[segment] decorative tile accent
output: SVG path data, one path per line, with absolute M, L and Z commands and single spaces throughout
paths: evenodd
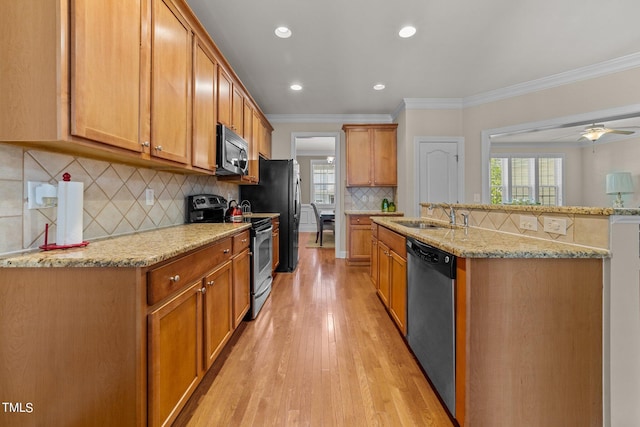
M 44 243 L 45 224 L 49 224 L 49 238 L 51 244 L 55 238 L 56 208 L 28 210 L 26 195 L 27 181 L 41 181 L 56 185 L 62 178 L 63 173 L 70 172 L 72 181 L 84 182 L 84 192 L 83 239 L 89 240 L 165 227 L 184 223 L 184 200 L 187 195 L 198 193 L 211 193 L 238 199 L 239 185 L 218 181 L 214 176 L 202 175 L 189 175 L 136 167 L 97 160 L 35 150 L 29 150 L 0 143 L 0 195 L 3 201 L 0 212 L 0 255 L 35 248 Z M 153 188 L 155 195 L 155 205 L 146 206 L 145 188 Z

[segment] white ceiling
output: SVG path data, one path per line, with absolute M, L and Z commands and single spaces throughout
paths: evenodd
M 578 69 L 640 52 L 640 0 L 452 0 L 401 0 L 393 1 L 371 0 L 187 0 L 246 87 L 266 114 L 338 115 L 351 114 L 392 114 L 405 98 L 464 98 Z M 411 39 L 401 39 L 396 33 L 405 24 L 417 26 L 417 34 Z M 293 37 L 279 40 L 273 30 L 281 24 L 292 28 Z M 303 91 L 293 92 L 288 88 L 293 82 L 304 85 Z M 386 89 L 378 92 L 371 88 L 376 83 L 385 83 Z

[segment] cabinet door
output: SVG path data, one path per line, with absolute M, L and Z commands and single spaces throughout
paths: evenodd
M 371 129 L 373 146 L 373 185 L 378 186 L 397 186 L 397 156 L 396 129 Z
M 170 424 L 184 405 L 200 380 L 202 371 L 202 319 L 202 282 L 198 281 L 184 290 L 159 308 L 148 315 L 149 356 L 148 378 L 149 408 L 149 426 L 155 426 Z
M 195 44 L 194 64 L 193 119 L 192 152 L 192 166 L 211 171 L 215 169 L 216 129 L 215 93 L 214 89 L 216 85 L 216 63 L 198 40 Z
M 218 86 L 217 90 L 218 104 L 218 116 L 217 121 L 222 124 L 228 127 L 232 127 L 232 82 L 230 77 L 222 67 L 218 67 Z
M 375 288 L 377 289 L 378 283 L 378 239 L 372 235 L 371 240 L 371 250 L 370 273 L 370 277 Z
M 391 288 L 390 283 L 391 261 L 389 254 L 389 249 L 382 241 L 378 240 L 378 294 L 385 306 L 388 307 L 389 303 L 390 289 Z
M 190 98 L 192 67 L 192 33 L 186 21 L 175 8 L 170 0 L 154 0 L 153 4 L 152 35 L 153 33 L 152 64 L 151 154 L 156 157 L 183 163 L 190 163 L 191 143 Z
M 146 108 L 146 101 L 140 98 L 148 95 L 148 90 L 140 91 L 149 84 L 148 69 L 148 59 L 143 60 L 142 56 L 147 52 L 148 40 L 143 40 L 142 25 L 143 15 L 140 1 L 114 0 L 107 2 L 97 2 L 89 0 L 76 0 L 71 3 L 72 34 L 71 49 L 71 133 L 74 135 L 139 152 L 143 150 L 140 133 L 141 117 L 145 117 L 146 113 L 141 114 L 141 108 Z
M 369 263 L 371 255 L 370 253 L 371 247 L 371 230 L 369 225 L 354 225 L 350 226 L 349 237 L 349 261 L 359 261 L 365 264 Z
M 233 265 L 232 263 L 233 274 L 233 329 L 237 328 L 250 307 L 250 263 L 251 259 L 249 249 L 247 249 L 242 252 L 233 258 Z
M 232 329 L 232 285 L 233 281 L 232 272 L 232 262 L 229 260 L 220 266 L 205 278 L 206 292 L 204 295 L 204 326 L 205 370 L 211 366 L 231 335 Z
M 232 123 L 231 127 L 236 133 L 242 137 L 244 137 L 244 124 L 243 120 L 244 114 L 244 97 L 242 93 L 239 88 L 233 85 L 232 90 Z
M 390 285 L 389 306 L 390 312 L 401 332 L 406 336 L 406 307 L 407 303 L 406 260 L 404 259 L 394 251 L 390 251 Z
M 370 134 L 369 129 L 364 128 L 362 129 L 348 129 L 346 135 L 346 158 L 347 186 L 372 186 L 371 169 L 371 160 L 372 156 Z

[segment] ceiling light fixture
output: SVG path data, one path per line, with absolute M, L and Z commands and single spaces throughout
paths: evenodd
M 292 84 L 290 87 L 291 90 L 298 91 L 302 90 L 302 86 L 299 84 Z
M 275 29 L 275 35 L 280 38 L 287 38 L 291 37 L 292 33 L 290 29 L 287 27 L 281 26 Z
M 375 84 L 373 87 L 374 90 L 379 91 L 385 89 L 385 85 L 380 83 L 379 84 Z
M 412 26 L 404 26 L 399 32 L 399 36 L 403 38 L 407 38 L 411 37 L 416 34 L 416 28 Z

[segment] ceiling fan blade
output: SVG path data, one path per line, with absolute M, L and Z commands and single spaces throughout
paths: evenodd
M 634 131 L 630 131 L 615 129 L 607 129 L 607 133 L 612 133 L 626 135 L 630 135 L 635 133 Z

